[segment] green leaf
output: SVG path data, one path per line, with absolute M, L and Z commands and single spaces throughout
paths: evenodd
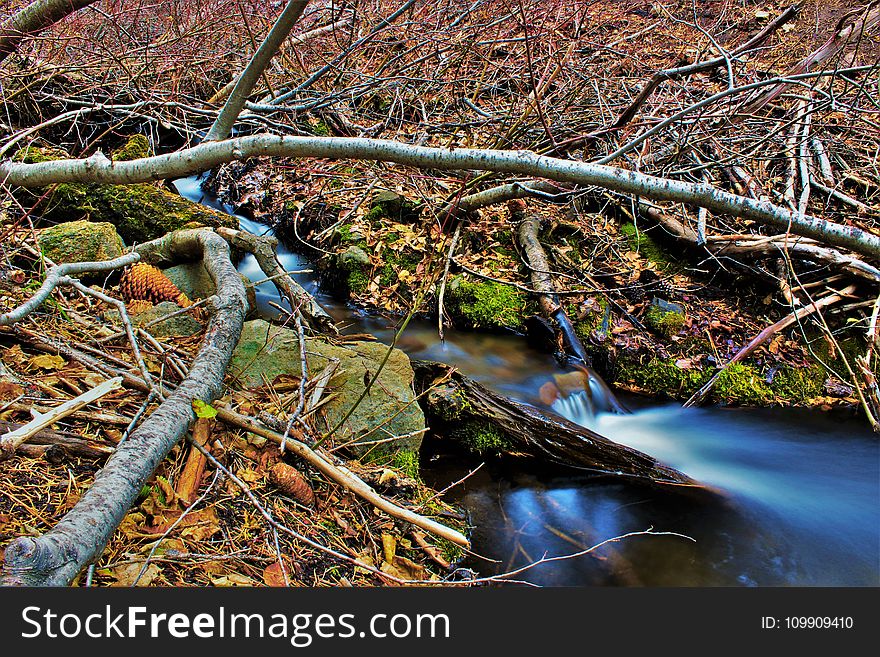
M 198 418 L 213 418 L 217 416 L 218 412 L 215 408 L 208 403 L 198 399 L 194 399 L 192 403 L 193 410 Z

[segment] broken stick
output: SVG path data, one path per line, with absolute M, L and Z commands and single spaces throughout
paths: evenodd
M 117 377 L 103 382 L 94 388 L 42 414 L 37 414 L 31 421 L 15 430 L 7 432 L 0 440 L 0 461 L 11 457 L 19 446 L 40 431 L 62 418 L 67 416 L 89 404 L 122 387 L 122 377 Z

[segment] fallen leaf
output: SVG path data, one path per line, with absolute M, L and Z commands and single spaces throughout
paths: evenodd
M 266 585 L 272 587 L 285 587 L 290 585 L 285 579 L 281 563 L 277 561 L 276 562 L 265 568 L 263 572 L 263 580 Z
M 231 573 L 227 575 L 212 579 L 211 582 L 214 586 L 221 587 L 250 586 L 255 586 L 256 582 L 245 576 L 237 573 Z
M 15 399 L 24 393 L 24 388 L 18 384 L 5 381 L 0 381 L 0 400 L 10 400 Z
M 197 417 L 202 418 L 213 418 L 217 416 L 218 412 L 215 408 L 208 403 L 199 399 L 194 399 L 192 402 L 193 409 Z
M 253 483 L 259 481 L 263 478 L 263 474 L 249 468 L 244 468 L 236 471 L 236 476 L 242 480 L 248 483 Z
M 133 586 L 142 587 L 149 586 L 161 572 L 161 568 L 154 563 L 150 563 L 144 570 L 143 574 L 138 577 L 144 564 L 142 563 L 130 563 L 121 565 L 111 569 L 107 573 L 116 580 L 111 586 L 118 587 L 129 587 Z
M 395 556 L 392 562 L 385 561 L 380 569 L 384 573 L 385 573 L 401 579 L 422 581 L 430 579 L 428 571 L 422 566 L 404 557 L 399 556 Z
M 393 562 L 396 549 L 396 541 L 395 537 L 387 533 L 383 533 L 381 537 L 383 549 L 383 555 L 386 562 Z
M 51 371 L 54 370 L 60 369 L 65 366 L 67 362 L 62 357 L 57 355 L 44 354 L 30 358 L 28 362 L 30 366 Z

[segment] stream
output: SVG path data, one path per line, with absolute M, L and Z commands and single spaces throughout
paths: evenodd
M 719 408 L 687 409 L 630 396 L 621 399 L 633 414 L 594 413 L 583 392 L 554 401 L 552 410 L 615 441 L 647 453 L 712 488 L 658 487 L 622 478 L 587 476 L 508 459 L 487 464 L 447 493 L 445 499 L 463 506 L 471 516 L 473 552 L 461 563 L 483 575 L 505 573 L 547 557 L 572 554 L 623 534 L 651 529 L 661 535 L 638 535 L 608 544 L 580 557 L 545 562 L 517 575 L 516 580 L 549 586 L 880 586 L 880 444 L 862 418 L 848 411 Z M 520 401 L 540 406 L 539 387 L 565 371 L 552 356 L 528 348 L 523 337 L 448 330 L 441 344 L 434 324 L 413 319 L 396 344 L 413 358 L 445 362 L 493 390 Z M 313 277 L 297 273 L 296 280 L 319 300 L 346 333 L 369 333 L 387 344 L 395 333 L 394 320 L 342 305 L 321 294 Z M 428 484 L 440 490 L 462 478 L 481 464 L 471 456 L 451 453 L 426 440 L 422 474 Z M 233 209 L 203 193 L 195 176 L 174 182 L 182 196 L 231 214 Z M 289 272 L 309 267 L 308 261 L 279 244 L 277 257 Z M 272 282 L 256 287 L 260 312 L 276 314 L 268 304 L 279 300 Z M 265 277 L 250 254 L 238 267 L 252 282 Z M 241 229 L 262 235 L 270 229 L 239 215 Z

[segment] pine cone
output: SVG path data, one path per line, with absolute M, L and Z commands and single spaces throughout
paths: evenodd
M 157 303 L 165 301 L 172 301 L 183 307 L 188 307 L 193 304 L 160 269 L 145 263 L 136 263 L 123 274 L 120 284 L 120 292 L 127 301 L 134 300 L 142 300 Z
M 671 283 L 666 280 L 660 280 L 652 287 L 652 291 L 657 295 L 668 299 L 676 295 L 677 291 L 675 287 Z
M 274 465 L 270 471 L 270 480 L 278 489 L 292 497 L 306 506 L 313 506 L 315 502 L 314 492 L 305 477 L 294 467 L 280 461 Z

